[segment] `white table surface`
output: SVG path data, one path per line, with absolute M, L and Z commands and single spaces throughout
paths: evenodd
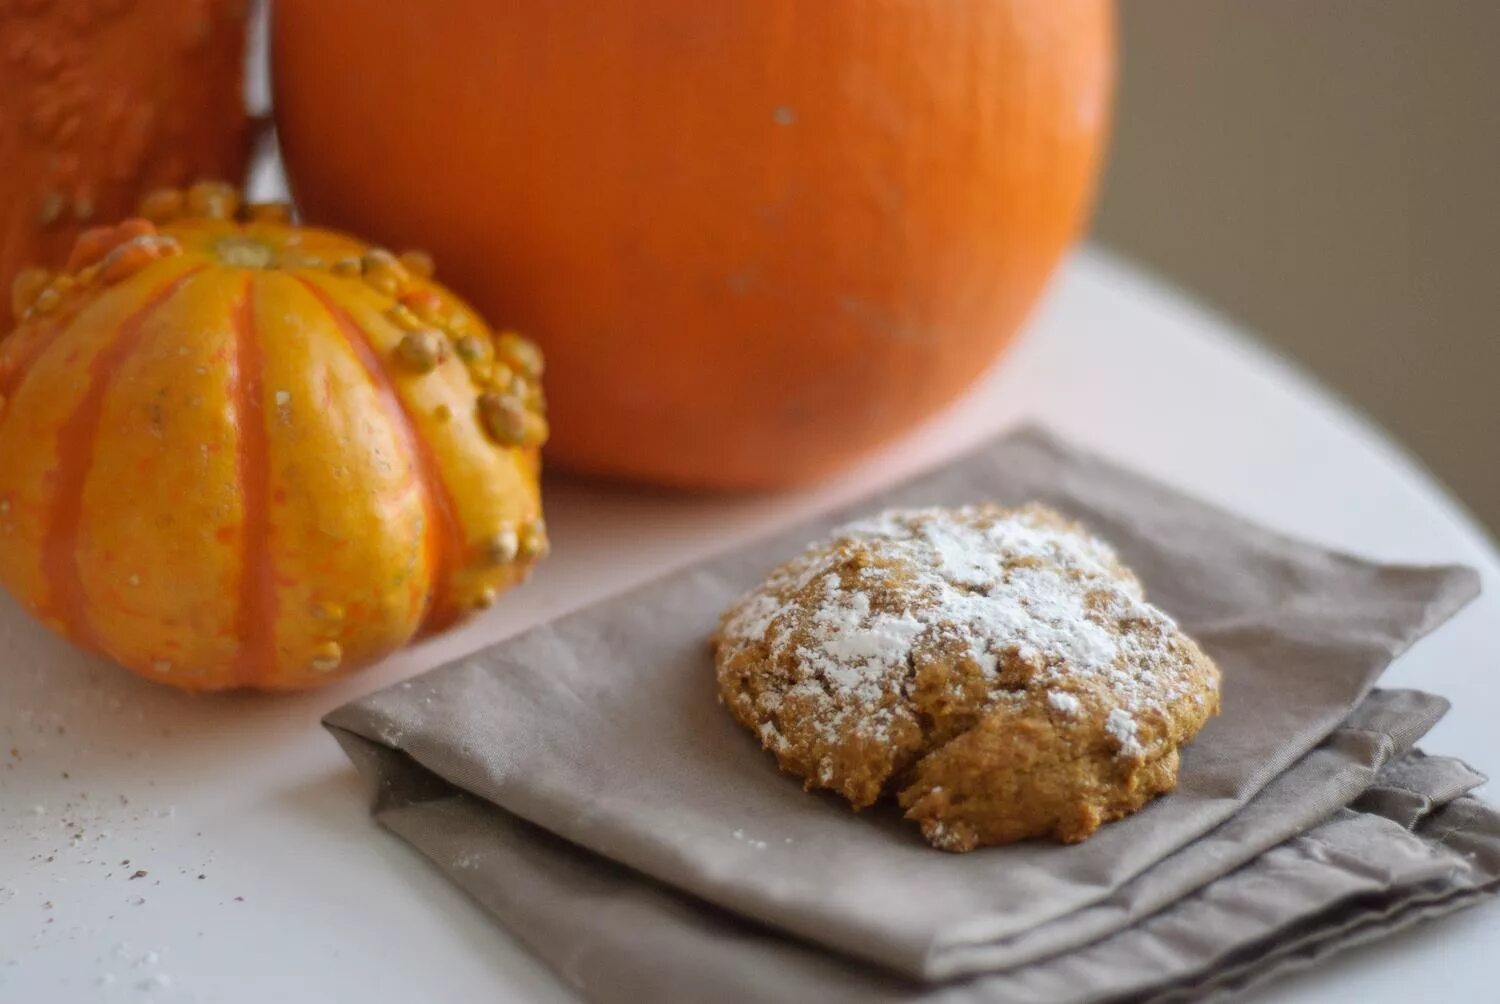
M 1386 681 L 1445 693 L 1455 705 L 1424 746 L 1500 771 L 1500 696 L 1485 684 L 1500 663 L 1500 557 L 1478 529 L 1418 465 L 1302 376 L 1177 295 L 1097 251 L 1083 251 L 1066 267 L 1019 346 L 958 405 L 847 476 L 816 491 L 762 499 L 692 498 L 549 480 L 546 503 L 556 551 L 532 581 L 480 620 L 322 692 L 286 697 L 191 697 L 157 687 L 68 649 L 0 598 L 0 996 L 2 1001 L 445 1002 L 572 999 L 543 968 L 412 850 L 374 826 L 352 769 L 317 721 L 334 706 L 791 519 L 938 461 L 1002 427 L 1029 417 L 1172 483 L 1285 531 L 1383 559 L 1466 562 L 1482 570 L 1487 595 L 1393 666 Z M 1261 996 L 1278 1000 L 1493 1000 L 1484 984 L 1500 941 L 1500 904 L 1490 904 L 1338 957 L 1315 971 L 1279 982 Z

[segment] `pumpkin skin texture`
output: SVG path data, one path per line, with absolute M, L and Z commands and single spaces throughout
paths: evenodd
M 548 548 L 538 491 L 539 446 L 546 434 L 536 348 L 513 334 L 493 335 L 467 306 L 428 278 L 425 256 L 397 257 L 337 233 L 291 226 L 277 207 L 253 206 L 238 214 L 232 188 L 206 184 L 151 195 L 144 207 L 161 225 L 137 219 L 82 235 L 63 274 L 16 285 L 19 326 L 0 343 L 0 582 L 53 630 L 152 679 L 190 689 L 296 689 L 328 682 L 493 602 L 498 592 L 521 580 Z
M 581 471 L 688 487 L 764 488 L 805 482 L 835 469 L 943 407 L 977 377 L 1013 337 L 1084 218 L 1101 154 L 1113 77 L 1112 10 L 1107 0 L 518 0 L 367 4 L 357 0 L 279 0 L 271 36 L 278 127 L 294 193 L 308 217 L 431 249 L 451 269 L 447 277 L 485 312 L 530 332 L 548 353 L 553 434 L 548 460 Z
M 9 289 L 15 271 L 33 262 L 57 267 L 82 229 L 129 214 L 143 192 L 161 185 L 181 185 L 199 177 L 240 177 L 245 165 L 250 131 L 242 97 L 246 14 L 245 0 L 18 0 L 0 6 L 0 237 L 0 289 Z

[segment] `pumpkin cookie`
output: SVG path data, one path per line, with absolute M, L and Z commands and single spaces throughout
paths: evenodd
M 1219 671 L 1169 617 L 1145 601 L 1141 585 L 1109 546 L 1044 506 L 983 506 L 891 512 L 844 527 L 783 566 L 726 612 L 714 640 L 719 687 L 727 706 L 807 788 L 831 788 L 860 809 L 891 792 L 934 847 L 957 852 L 1039 836 L 1074 843 L 1175 787 L 1179 749 L 1219 708 Z

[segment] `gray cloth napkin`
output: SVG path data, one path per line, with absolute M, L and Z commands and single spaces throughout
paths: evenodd
M 1080 948 L 1001 971 L 937 984 L 920 983 L 832 954 L 733 915 L 566 842 L 440 779 L 397 750 L 341 731 L 338 735 L 360 772 L 376 788 L 375 813 L 380 822 L 422 852 L 587 998 L 611 1004 L 667 1001 L 964 1002 L 1170 1001 L 1202 999 L 1241 989 L 1422 919 L 1461 908 L 1500 888 L 1500 815 L 1476 799 L 1459 796 L 1483 779 L 1456 760 L 1412 754 L 1389 765 L 1355 804 L 1139 922 Z M 1320 776 L 1354 749 L 1370 754 L 1394 739 L 1352 723 L 1258 796 L 1233 821 L 1234 832 L 1284 826 L 1281 816 L 1303 782 Z M 1386 721 L 1416 730 L 1436 700 L 1425 695 L 1376 691 L 1370 701 L 1395 700 Z M 1102 906 L 1130 914 L 1131 900 L 1180 865 L 1173 856 L 1129 884 Z
M 1293 919 L 1261 910 L 1266 926 L 1188 924 L 1193 939 L 1152 936 L 1154 925 L 1266 864 L 1268 850 L 1317 824 L 1329 825 L 1438 718 L 1441 700 L 1402 691 L 1363 700 L 1390 661 L 1477 594 L 1477 577 L 1470 569 L 1379 566 L 1289 540 L 1107 464 L 1035 430 L 1026 430 L 860 503 L 539 627 L 457 662 L 339 709 L 326 720 L 365 772 L 386 789 L 376 806 L 381 820 L 425 851 L 517 931 L 549 930 L 532 945 L 593 998 L 614 1001 L 648 989 L 681 997 L 711 978 L 742 999 L 786 999 L 804 989 L 821 997 L 1092 998 L 1158 992 L 1197 979 L 1202 992 L 1271 964 L 1356 937 L 1357 923 L 1337 938 L 1287 934 L 1338 898 L 1306 903 Z M 832 798 L 805 794 L 717 704 L 706 639 L 722 609 L 780 562 L 842 520 L 893 506 L 1043 499 L 1112 540 L 1153 598 L 1199 640 L 1224 670 L 1224 712 L 1185 750 L 1178 791 L 1073 848 L 1035 842 L 958 856 L 934 852 L 888 807 L 856 816 Z M 1469 782 L 1456 773 L 1407 797 L 1434 821 Z M 1135 938 L 1136 970 L 1087 960 L 1123 938 Z M 1395 825 L 1367 807 L 1346 810 L 1386 831 Z M 1251 951 L 1265 937 L 1304 952 Z M 771 961 L 793 983 L 781 985 L 763 975 Z M 1394 870 L 1386 891 L 1415 887 Z

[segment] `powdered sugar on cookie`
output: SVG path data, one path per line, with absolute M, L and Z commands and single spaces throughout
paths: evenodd
M 714 642 L 721 696 L 736 718 L 756 732 L 784 769 L 801 776 L 808 786 L 834 789 L 860 808 L 892 793 L 934 846 L 956 851 L 1043 834 L 1067 841 L 1083 839 L 1103 822 L 1131 812 L 1176 783 L 1178 750 L 1218 708 L 1218 670 L 1170 618 L 1146 601 L 1140 584 L 1106 543 L 1042 505 L 1014 509 L 988 506 L 894 511 L 845 526 L 785 564 L 726 612 Z
M 1123 715 L 1109 733 L 1118 739 L 1122 756 L 1139 755 L 1134 714 L 1175 691 L 1172 680 L 1156 678 L 1176 628 L 1171 619 L 1144 601 L 1138 582 L 1121 568 L 1111 547 L 1038 507 L 1004 510 L 988 507 L 892 511 L 843 527 L 741 602 L 725 621 L 720 640 L 729 645 L 766 644 L 773 659 L 790 645 L 803 672 L 803 692 L 825 695 L 818 715 L 831 737 L 848 728 L 848 719 L 882 704 L 907 675 L 913 649 L 937 645 L 952 648 L 993 677 L 1007 658 L 1027 665 L 1035 686 L 1064 685 L 1047 698 L 1056 711 L 1077 715 L 1081 705 L 1064 687 L 1070 679 L 1106 679 Z M 872 560 L 849 567 L 857 551 Z
M 1076 715 L 1081 709 L 1081 703 L 1076 696 L 1062 691 L 1049 691 L 1047 696 L 1049 706 L 1055 710 L 1065 715 Z

